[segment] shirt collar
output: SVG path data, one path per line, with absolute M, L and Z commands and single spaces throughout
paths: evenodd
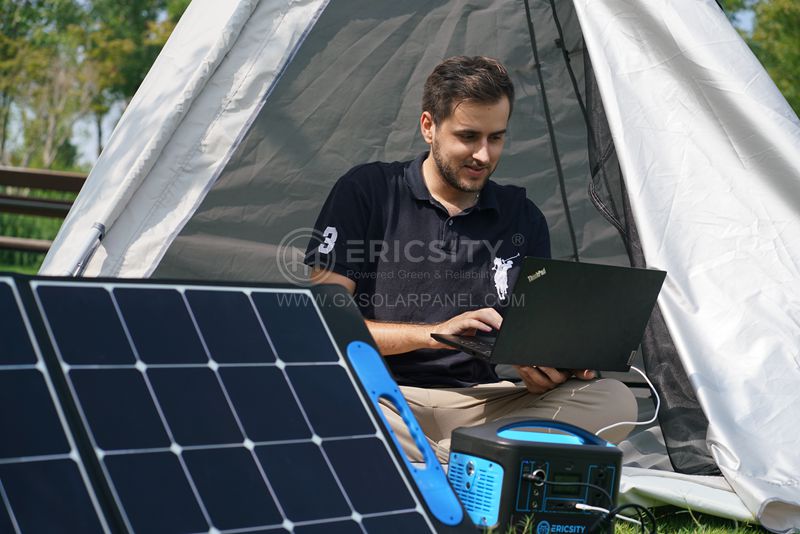
M 428 156 L 428 152 L 423 152 L 415 158 L 407 168 L 405 175 L 406 181 L 411 192 L 414 198 L 418 200 L 432 202 L 433 199 L 425 183 L 422 173 L 422 164 Z M 468 211 L 476 210 L 478 211 L 489 210 L 493 210 L 499 213 L 499 207 L 495 191 L 496 185 L 493 181 L 489 180 L 481 191 L 476 205 Z

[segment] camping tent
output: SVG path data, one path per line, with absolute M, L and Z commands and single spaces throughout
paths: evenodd
M 522 184 L 550 221 L 554 257 L 657 267 L 669 273 L 643 346 L 646 366 L 666 402 L 659 419 L 675 470 L 695 475 L 721 474 L 753 517 L 776 532 L 800 527 L 800 449 L 792 409 L 800 400 L 800 269 L 800 122 L 713 0 L 637 1 L 631 0 L 353 1 L 298 0 L 193 1 L 119 123 L 48 254 L 40 273 L 97 276 L 198 278 L 277 281 L 304 275 L 297 257 L 333 180 L 356 163 L 372 160 L 408 160 L 425 147 L 416 132 L 422 83 L 437 61 L 454 54 L 484 54 L 500 58 L 510 69 L 518 94 L 503 160 L 495 175 L 498 182 Z M 686 505 L 703 507 L 689 496 Z

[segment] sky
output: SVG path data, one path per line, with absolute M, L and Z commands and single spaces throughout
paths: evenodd
M 752 33 L 754 27 L 755 19 L 755 13 L 751 10 L 746 10 L 736 14 L 733 22 L 735 27 L 744 31 L 748 33 Z

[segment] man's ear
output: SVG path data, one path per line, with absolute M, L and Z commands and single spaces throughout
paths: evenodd
M 433 140 L 433 136 L 435 129 L 435 125 L 431 113 L 425 110 L 420 117 L 420 130 L 423 138 L 427 144 L 432 144 Z

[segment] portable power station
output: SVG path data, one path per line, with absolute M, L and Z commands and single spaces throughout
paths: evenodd
M 474 523 L 479 526 L 505 528 L 531 518 L 535 534 L 565 533 L 570 534 L 586 534 L 597 519 L 597 512 L 575 509 L 577 503 L 610 509 L 614 506 L 619 488 L 622 453 L 617 447 L 583 429 L 563 422 L 516 418 L 497 421 L 473 427 L 457 428 L 452 434 L 448 473 L 448 479 Z

